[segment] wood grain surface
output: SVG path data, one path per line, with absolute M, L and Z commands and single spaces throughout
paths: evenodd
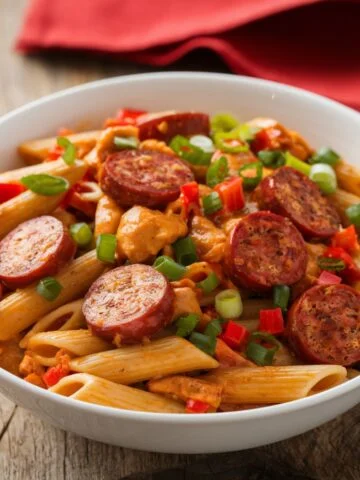
M 0 480 L 93 480 L 116 480 L 128 478 L 143 480 L 200 480 L 204 479 L 231 480 L 292 480 L 360 480 L 359 442 L 360 438 L 360 405 L 344 415 L 313 431 L 289 440 L 261 448 L 236 453 L 199 456 L 158 454 L 134 451 L 98 443 L 51 427 L 0 395 Z M 0 0 L 0 60 L 0 114 L 54 91 L 96 79 L 118 75 L 148 71 L 153 69 L 104 58 L 99 55 L 95 57 L 78 53 L 74 54 L 55 53 L 39 56 L 23 57 L 15 54 L 12 49 L 13 40 L 20 24 L 26 0 Z M 225 65 L 204 50 L 189 56 L 169 69 L 186 70 L 227 71 Z

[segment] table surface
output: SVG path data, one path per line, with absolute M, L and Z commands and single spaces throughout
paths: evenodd
M 134 478 L 145 480 L 216 479 L 260 480 L 273 479 L 360 480 L 360 459 L 358 448 L 360 437 L 360 405 L 345 414 L 317 429 L 289 440 L 260 448 L 234 453 L 205 455 L 174 455 L 139 452 L 98 443 L 51 427 L 0 395 L 0 478 L 6 480 L 35 480 L 52 479 L 80 480 L 84 479 L 111 480 Z M 23 57 L 14 53 L 12 47 L 14 37 L 19 28 L 26 0 L 0 0 L 0 30 L 1 34 L 0 51 L 1 64 L 0 77 L 0 115 L 31 100 L 61 89 L 96 79 L 132 73 L 152 71 L 152 68 L 107 59 L 101 56 L 86 56 L 82 54 L 50 54 L 39 56 Z M 205 51 L 199 51 L 173 66 L 168 70 L 183 70 L 228 71 L 221 61 Z

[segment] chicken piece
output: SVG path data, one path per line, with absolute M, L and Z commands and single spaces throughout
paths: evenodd
M 119 227 L 117 231 L 117 237 L 118 253 L 120 258 L 125 256 L 133 263 L 145 262 L 149 260 L 159 252 L 162 248 L 187 234 L 187 225 L 179 216 L 171 214 L 166 215 L 159 211 L 155 210 L 151 210 L 145 207 L 135 206 L 130 209 L 122 216 Z
M 192 313 L 197 314 L 200 316 L 202 312 L 201 311 L 198 299 L 196 293 L 192 288 L 188 287 L 182 287 L 178 288 L 173 288 L 175 294 L 174 307 L 173 319 L 175 319 L 182 315 L 186 315 Z
M 202 401 L 216 408 L 220 405 L 221 400 L 222 386 L 220 385 L 212 384 L 204 380 L 200 380 L 192 377 L 188 377 L 179 375 L 167 377 L 160 379 L 153 379 L 148 382 L 148 388 L 150 392 L 165 394 L 187 401 L 189 399 Z
M 120 221 L 124 211 L 122 208 L 117 205 L 115 201 L 105 194 L 99 201 L 97 205 L 95 216 L 95 224 L 94 235 L 96 239 L 100 234 L 106 233 L 115 234 L 119 226 Z
M 224 252 L 226 237 L 223 231 L 215 226 L 209 219 L 199 216 L 194 216 L 191 226 L 190 235 L 194 242 L 199 256 L 201 260 L 213 263 L 221 262 Z
M 32 352 L 28 351 L 26 351 L 24 356 L 20 364 L 19 368 L 19 372 L 23 377 L 27 377 L 29 375 L 34 373 L 35 374 L 41 376 L 45 373 L 45 369 L 44 368 L 34 357 Z

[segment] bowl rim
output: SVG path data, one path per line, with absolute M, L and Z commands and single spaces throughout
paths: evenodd
M 111 417 L 124 418 L 138 422 L 182 424 L 212 424 L 264 418 L 302 410 L 334 400 L 360 388 L 360 375 L 341 384 L 314 395 L 285 403 L 232 412 L 220 412 L 203 415 L 188 415 L 173 413 L 160 413 L 133 411 L 79 401 L 36 387 L 0 367 L 0 378 L 29 394 L 44 400 L 85 413 L 93 413 Z M 71 96 L 86 90 L 90 90 L 126 83 L 158 79 L 185 80 L 200 80 L 209 79 L 226 82 L 242 84 L 253 84 L 261 88 L 272 89 L 274 93 L 283 92 L 303 97 L 318 103 L 320 108 L 330 106 L 347 115 L 360 124 L 360 113 L 336 101 L 300 88 L 273 81 L 244 76 L 221 73 L 201 72 L 171 71 L 173 72 L 156 72 L 126 75 L 103 79 L 61 90 L 32 101 L 11 111 L 0 117 L 0 127 L 11 119 L 32 109 L 66 96 Z

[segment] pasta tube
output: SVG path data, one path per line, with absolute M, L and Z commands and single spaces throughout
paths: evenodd
M 34 335 L 29 339 L 27 347 L 30 351 L 34 353 L 35 358 L 41 365 L 48 366 L 53 366 L 57 363 L 56 354 L 62 349 L 71 356 L 82 356 L 107 350 L 114 348 L 108 343 L 93 334 L 87 329 L 81 329 L 77 330 L 58 331 L 42 332 Z
M 360 172 L 358 168 L 343 161 L 336 165 L 335 167 L 338 183 L 340 187 L 355 195 L 360 196 Z
M 294 366 L 287 366 L 252 368 L 227 368 L 219 369 L 201 378 L 210 382 L 214 382 L 223 386 L 222 403 L 245 404 L 273 404 L 296 400 L 321 391 L 326 390 L 344 381 L 346 377 L 346 369 L 338 365 L 298 365 Z
M 57 207 L 64 197 L 67 192 L 51 196 L 46 196 L 39 195 L 29 190 L 0 205 L 0 239 L 21 223 L 31 218 L 51 213 Z M 71 186 L 81 179 L 85 174 L 87 167 L 83 162 L 78 161 L 73 165 L 69 166 L 63 162 L 63 165 L 56 170 L 56 175 L 61 176 L 67 179 Z
M 124 210 L 117 205 L 116 202 L 106 195 L 103 195 L 98 202 L 95 217 L 95 224 L 94 235 L 96 239 L 100 234 L 108 233 L 113 234 L 116 233 L 120 223 L 121 217 L 124 212 Z
M 40 139 L 27 142 L 20 145 L 18 149 L 18 152 L 25 162 L 30 165 L 42 162 L 47 156 L 49 151 L 57 146 L 57 137 L 52 137 L 50 138 Z M 95 131 L 89 131 L 66 135 L 69 140 L 78 147 L 89 151 L 90 149 L 94 147 L 101 134 L 100 129 Z
M 73 374 L 65 377 L 49 390 L 55 393 L 81 401 L 128 410 L 132 410 L 148 412 L 169 413 L 185 413 L 185 409 L 184 405 L 170 398 L 131 387 L 117 384 L 95 376 L 87 374 Z
M 116 350 L 112 350 L 74 359 L 70 363 L 70 369 L 76 372 L 90 373 L 115 382 L 125 384 L 130 384 L 156 377 L 197 370 L 216 368 L 219 365 L 217 361 L 200 350 L 185 339 L 178 337 L 169 337 L 154 341 L 147 344 L 120 348 Z
M 22 177 L 29 175 L 38 174 L 62 175 L 65 167 L 67 166 L 62 158 L 51 162 L 47 162 L 30 166 L 20 168 L 1 173 L 0 174 L 0 183 L 8 183 L 20 181 Z
M 337 189 L 335 193 L 331 195 L 329 195 L 329 198 L 340 213 L 344 213 L 344 212 L 349 206 L 354 205 L 360 203 L 360 196 L 350 193 L 345 190 L 339 189 Z
M 6 340 L 12 338 L 18 333 L 32 325 L 36 320 L 62 305 L 75 299 L 83 295 L 96 278 L 104 272 L 106 265 L 98 260 L 96 255 L 96 251 L 92 251 L 72 261 L 55 276 L 56 280 L 62 285 L 62 289 L 59 295 L 55 300 L 50 302 L 38 294 L 36 290 L 36 285 L 30 285 L 24 289 L 18 290 L 4 298 L 0 303 L 0 340 Z
M 26 348 L 30 339 L 36 334 L 43 332 L 58 330 L 58 331 L 73 330 L 86 326 L 85 318 L 82 312 L 83 299 L 80 299 L 62 306 L 51 312 L 39 320 L 32 328 L 22 339 L 19 344 L 21 348 Z

